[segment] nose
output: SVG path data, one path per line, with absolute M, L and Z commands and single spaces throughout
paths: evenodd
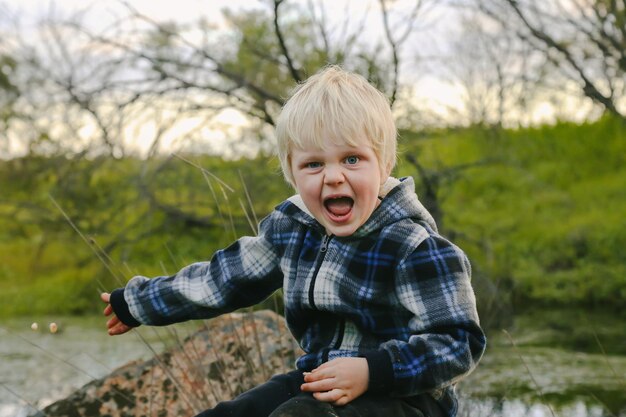
M 343 183 L 345 181 L 345 177 L 343 171 L 340 166 L 333 164 L 329 164 L 325 166 L 324 179 L 324 183 L 328 185 L 334 185 Z

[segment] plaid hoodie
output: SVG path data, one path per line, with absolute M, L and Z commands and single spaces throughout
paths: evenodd
M 286 200 L 261 222 L 258 236 L 241 238 L 227 248 L 216 252 L 210 261 L 189 265 L 173 276 L 153 278 L 135 277 L 122 289 L 113 292 L 111 303 L 117 316 L 127 325 L 163 325 L 191 319 L 208 318 L 260 302 L 278 288 L 283 288 L 286 322 L 305 353 L 295 363 L 299 369 L 308 371 L 326 361 L 341 357 L 359 356 L 367 359 L 370 372 L 369 392 L 409 398 L 428 391 L 450 416 L 456 415 L 455 382 L 473 370 L 484 350 L 486 341 L 479 324 L 470 277 L 470 262 L 460 249 L 439 235 L 432 217 L 418 200 L 411 177 L 400 180 L 392 179 L 385 185 L 390 189 L 370 217 L 353 235 L 345 237 L 328 236 L 321 225 L 312 217 L 298 195 Z

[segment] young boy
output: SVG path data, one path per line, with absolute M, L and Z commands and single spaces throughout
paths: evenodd
M 479 324 L 470 277 L 470 265 L 463 251 L 439 235 L 432 217 L 417 199 L 412 178 L 397 179 L 390 177 L 396 158 L 396 130 L 387 99 L 361 76 L 331 66 L 305 81 L 285 104 L 276 126 L 280 164 L 285 176 L 299 193 L 285 201 L 261 222 L 258 237 L 244 237 L 214 255 L 210 262 L 193 263 L 171 277 L 134 277 L 125 288 L 102 294 L 110 335 L 121 334 L 140 324 L 163 325 L 191 319 L 208 318 L 260 302 L 280 287 L 284 289 L 285 317 L 290 330 L 306 354 L 297 359 L 295 372 L 274 376 L 270 381 L 199 415 L 204 416 L 397 416 L 452 416 L 456 415 L 455 383 L 474 369 L 485 348 L 485 338 Z

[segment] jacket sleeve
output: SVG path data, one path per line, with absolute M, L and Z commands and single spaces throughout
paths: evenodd
M 129 325 L 145 324 L 154 325 L 165 325 L 192 319 L 209 318 L 260 302 L 282 286 L 282 273 L 279 267 L 279 259 L 272 243 L 272 220 L 270 215 L 261 222 L 259 235 L 255 237 L 242 237 L 227 248 L 216 252 L 209 262 L 200 262 L 189 265 L 172 276 L 162 276 L 151 279 L 141 276 L 136 276 L 129 281 L 121 295 L 119 291 L 114 291 L 112 297 L 116 301 L 112 305 L 116 314 L 120 313 L 120 320 Z M 125 320 L 124 312 L 129 312 L 131 317 Z
M 373 390 L 399 396 L 408 396 L 443 388 L 452 384 L 472 371 L 483 354 L 486 344 L 486 338 L 479 325 L 475 299 L 470 280 L 471 271 L 469 260 L 459 248 L 436 234 L 427 238 L 398 265 L 396 277 L 396 295 L 402 305 L 411 313 L 412 317 L 408 324 L 410 336 L 407 341 L 391 340 L 382 344 L 380 349 L 366 354 L 370 368 L 370 379 Z

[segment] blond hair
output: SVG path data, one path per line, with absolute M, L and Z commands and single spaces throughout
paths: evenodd
M 372 146 L 384 175 L 388 175 L 395 165 L 397 136 L 396 128 L 387 98 L 360 75 L 346 71 L 337 66 L 328 66 L 299 85 L 284 106 L 276 124 L 276 133 L 278 145 L 278 154 L 283 174 L 289 183 L 295 186 L 291 165 L 290 155 L 294 148 L 302 148 L 309 145 L 322 149 L 330 143 L 357 146 L 362 144 L 364 138 Z

